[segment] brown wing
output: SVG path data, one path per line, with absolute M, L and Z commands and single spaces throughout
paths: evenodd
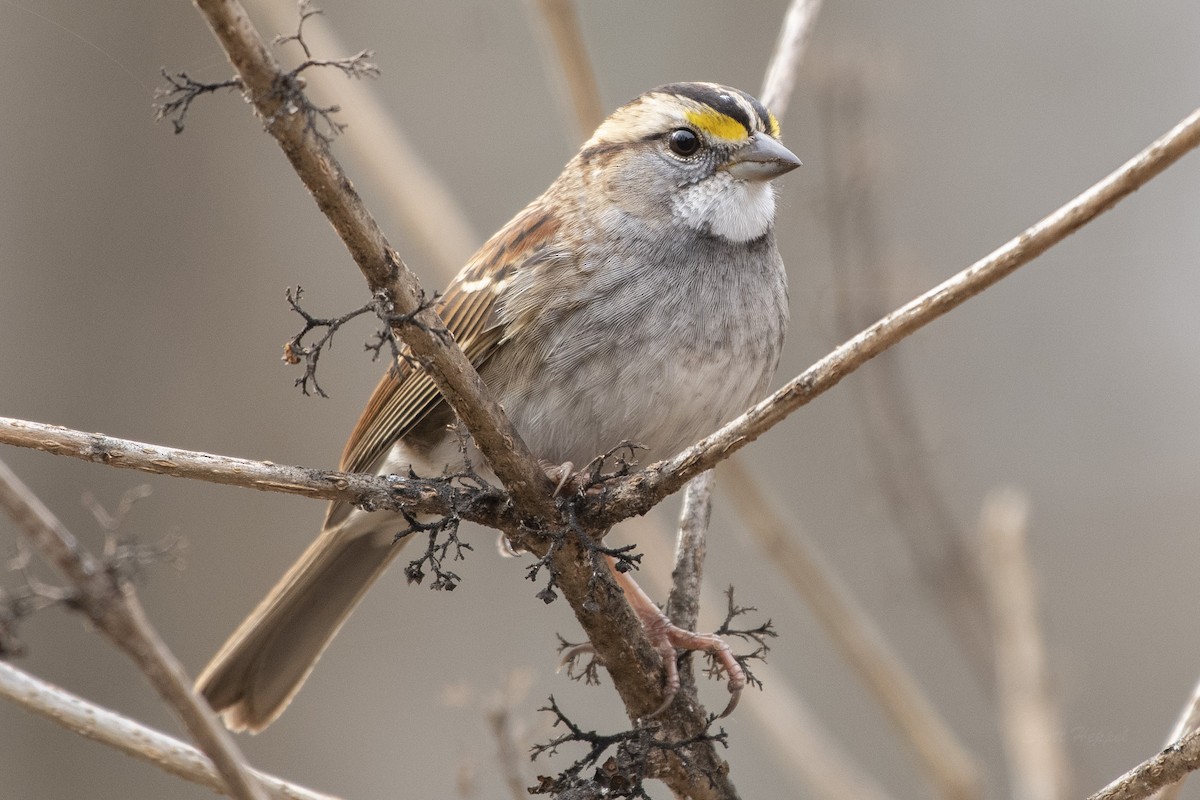
M 552 241 L 558 227 L 557 221 L 536 201 L 518 215 L 486 243 L 452 282 L 436 307 L 446 326 L 477 370 L 490 358 L 499 344 L 503 333 L 496 314 L 496 302 L 499 292 L 513 271 L 542 254 Z M 446 403 L 425 371 L 405 362 L 396 370 L 388 370 L 377 386 L 348 441 L 341 459 L 341 470 L 355 472 L 373 471 L 394 442 L 404 437 Z M 328 525 L 339 514 L 338 503 L 330 508 Z

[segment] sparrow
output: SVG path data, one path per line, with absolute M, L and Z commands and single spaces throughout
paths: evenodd
M 774 234 L 776 198 L 772 181 L 801 164 L 780 142 L 779 122 L 758 100 L 743 91 L 711 83 L 674 83 L 649 90 L 608 117 L 546 190 L 484 244 L 436 301 L 437 312 L 533 453 L 546 464 L 583 465 L 625 441 L 640 443 L 653 459 L 667 458 L 725 423 L 764 396 L 775 371 L 788 323 L 787 279 Z M 262 731 L 284 711 L 359 600 L 401 550 L 408 522 L 398 512 L 370 512 L 336 500 L 329 505 L 320 535 L 212 659 L 197 680 L 197 689 L 233 730 Z M 463 460 L 454 414 L 422 367 L 402 358 L 384 374 L 349 437 L 339 464 L 343 471 L 437 477 Z M 615 574 L 665 656 L 667 702 L 678 686 L 673 647 L 717 651 L 736 697 L 739 669 L 721 640 L 673 628 L 627 575 Z

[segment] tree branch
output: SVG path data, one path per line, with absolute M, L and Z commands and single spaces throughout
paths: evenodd
M 0 443 L 29 448 L 120 468 L 239 487 L 298 495 L 315 499 L 346 501 L 362 507 L 446 515 L 452 511 L 465 519 L 507 531 L 520 528 L 503 492 L 489 488 L 451 486 L 443 479 L 398 478 L 283 465 L 155 445 L 41 423 L 0 417 Z
M 714 472 L 708 471 L 690 481 L 685 492 L 677 539 L 671 589 L 667 604 L 667 613 L 673 623 L 686 630 L 695 630 L 698 623 L 700 603 L 700 591 L 706 548 L 706 540 L 712 506 L 712 491 L 715 481 Z
M 846 342 L 770 396 L 716 432 L 678 454 L 608 486 L 609 515 L 599 520 L 617 522 L 623 515 L 642 514 L 697 475 L 719 463 L 834 386 L 873 357 L 998 282 L 1115 205 L 1200 144 L 1200 108 L 1108 176 L 995 251 L 891 313 Z
M 465 424 L 492 469 L 512 495 L 514 503 L 528 516 L 547 518 L 553 514 L 549 480 L 495 400 L 491 398 L 470 362 L 448 335 L 438 315 L 424 304 L 424 293 L 413 273 L 391 247 L 322 137 L 311 135 L 305 109 L 312 107 L 293 75 L 283 71 L 237 0 L 195 0 L 240 78 L 246 95 L 358 265 L 373 292 L 392 304 L 398 317 L 411 321 L 394 324 L 393 329 L 427 367 L 439 390 Z
M 722 476 L 741 522 L 766 557 L 806 603 L 848 664 L 854 669 L 915 756 L 925 778 L 941 798 L 963 800 L 982 797 L 979 765 L 937 710 L 915 678 L 868 615 L 802 531 L 786 523 L 749 473 L 732 459 L 721 467 Z
M 101 565 L 89 556 L 60 522 L 4 463 L 0 461 L 0 505 L 34 546 L 66 575 L 77 591 L 71 605 L 84 613 L 109 640 L 131 658 L 215 765 L 231 795 L 242 800 L 265 800 L 262 788 L 249 771 L 237 746 L 206 704 L 193 693 L 190 680 L 181 666 L 149 623 L 130 584 L 119 576 L 111 565 Z
M 785 17 L 771 61 L 768 67 L 759 99 L 781 122 L 788 109 L 798 67 L 807 47 L 816 17 L 821 5 L 821 0 L 792 0 Z
M 1182 711 L 1168 739 L 1168 746 L 1200 730 L 1200 684 L 1197 684 Z M 1184 781 L 1182 779 L 1161 789 L 1153 795 L 1153 800 L 1178 800 L 1182 790 Z
M 200 750 L 106 708 L 97 705 L 35 677 L 5 662 L 0 661 L 0 696 L 75 733 L 114 748 L 128 755 L 154 765 L 169 773 L 224 794 L 228 792 L 227 785 L 210 760 Z M 331 797 L 252 769 L 252 773 L 271 797 L 280 800 L 337 800 Z
M 1014 490 L 996 490 L 986 497 L 980 519 L 980 559 L 987 592 L 996 663 L 997 694 L 1014 795 L 1031 800 L 1064 800 L 1069 796 L 1068 757 L 1063 748 L 1062 726 L 1058 706 L 1051 690 L 1042 632 L 1038 620 L 1034 577 L 1027 550 L 1028 502 L 1024 494 Z
M 561 86 L 560 93 L 565 94 L 565 103 L 571 110 L 574 120 L 574 132 L 579 143 L 585 141 L 605 118 L 594 71 L 579 24 L 577 12 L 572 0 L 528 0 L 540 22 L 538 26 L 543 33 L 543 59 L 547 66 L 546 72 Z M 560 72 L 552 68 L 556 65 L 562 68 Z
M 1191 772 L 1200 769 L 1200 732 L 1196 732 L 1177 742 L 1123 775 L 1098 792 L 1090 796 L 1087 800 L 1141 800 L 1151 795 L 1157 790 L 1182 779 Z

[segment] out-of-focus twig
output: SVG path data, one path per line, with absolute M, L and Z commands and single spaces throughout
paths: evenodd
M 446 282 L 463 267 L 481 241 L 462 208 L 439 176 L 431 169 L 395 118 L 383 105 L 369 82 L 348 80 L 337 70 L 317 69 L 305 72 L 305 79 L 313 90 L 323 96 L 337 99 L 339 120 L 347 126 L 338 141 L 349 145 L 352 156 L 360 159 L 363 169 L 359 170 L 379 191 L 407 235 L 431 260 L 441 281 Z M 312 15 L 304 21 L 304 38 L 314 53 L 333 54 L 347 52 L 324 15 Z M 291 30 L 296 26 L 297 5 L 295 0 L 253 0 L 253 4 L 265 13 L 272 27 L 279 31 Z
M 0 505 L 27 539 L 68 578 L 74 590 L 71 606 L 83 612 L 102 634 L 132 660 L 179 719 L 200 747 L 212 761 L 231 795 L 242 800 L 261 800 L 266 797 L 258 780 L 251 774 L 238 748 L 211 710 L 192 690 L 190 680 L 180 664 L 149 623 L 131 586 L 115 569 L 99 563 L 86 553 L 66 528 L 4 463 L 0 461 Z
M 780 769 L 798 783 L 808 787 L 813 797 L 819 800 L 889 800 L 889 795 L 855 761 L 854 757 L 835 741 L 813 712 L 790 685 L 791 679 L 782 671 L 763 661 L 755 667 L 755 674 L 766 687 L 763 692 L 747 691 L 739 705 L 739 714 L 750 713 L 756 722 L 752 729 L 774 756 Z M 632 540 L 636 541 L 648 564 L 666 564 L 671 559 L 669 533 L 645 517 L 629 519 L 622 528 Z M 671 588 L 663 570 L 647 570 L 642 574 L 657 593 L 666 593 Z M 716 593 L 701 586 L 700 608 L 722 608 L 722 599 Z
M 712 489 L 715 482 L 713 472 L 709 471 L 694 478 L 686 488 L 680 517 L 671 587 L 667 605 L 668 613 L 674 624 L 687 630 L 694 630 L 697 626 L 700 604 L 700 592 L 704 561 L 706 554 L 706 540 L 712 505 Z
M 1086 800 L 1141 800 L 1150 796 L 1159 789 L 1181 780 L 1190 773 L 1200 768 L 1200 731 L 1187 736 L 1126 773 L 1095 794 L 1089 796 Z
M 1200 683 L 1198 683 L 1187 703 L 1184 707 L 1178 720 L 1167 741 L 1167 747 L 1200 730 Z M 1183 779 L 1163 788 L 1153 795 L 1153 800 L 1178 800 L 1184 783 Z
M 0 696 L 29 711 L 52 721 L 77 734 L 117 749 L 125 754 L 152 764 L 169 773 L 221 793 L 227 792 L 226 784 L 210 760 L 200 750 L 106 708 L 97 705 L 22 671 L 8 663 L 0 661 Z M 278 800 L 337 800 L 332 797 L 251 769 L 271 798 Z
M 526 800 L 529 796 L 521 764 L 529 759 L 520 744 L 513 723 L 513 709 L 524 699 L 531 681 L 531 675 L 526 670 L 514 670 L 508 677 L 505 684 L 487 711 L 487 720 L 497 745 L 496 755 L 504 785 L 513 800 Z
M 969 556 L 966 533 L 954 517 L 933 473 L 929 452 L 900 364 L 894 352 L 883 355 L 847 389 L 851 407 L 856 410 L 873 473 L 892 519 L 910 550 L 924 589 L 933 597 L 966 656 L 986 686 L 990 687 L 992 662 L 981 580 L 975 560 Z M 853 60 L 849 66 L 834 67 L 821 83 L 820 98 L 826 191 L 821 207 L 827 222 L 833 271 L 836 336 L 848 337 L 892 306 L 900 275 L 884 241 L 875 188 L 880 177 L 880 153 L 887 150 L 867 116 L 868 90 L 861 65 Z
M 574 130 L 578 143 L 586 140 L 604 119 L 604 108 L 600 98 L 596 77 L 580 27 L 577 13 L 573 0 L 528 0 L 533 14 L 538 20 L 537 28 L 542 32 L 544 45 L 542 49 L 547 73 L 564 97 L 564 105 L 569 106 L 574 122 Z
M 759 99 L 782 122 L 789 105 L 797 71 L 808 44 L 816 17 L 821 5 L 821 0 L 792 0 L 787 12 L 764 80 L 764 84 Z
M 196 0 L 195 4 L 237 72 L 245 96 L 347 248 L 375 296 L 389 309 L 392 330 L 424 365 L 431 379 L 466 427 L 493 470 L 513 496 L 514 503 L 534 519 L 554 516 L 550 481 L 495 399 L 491 397 L 470 361 L 445 330 L 439 316 L 428 303 L 419 281 L 388 241 L 330 149 L 327 138 L 312 135 L 310 112 L 315 108 L 294 73 L 285 72 L 238 0 Z
M 924 773 L 939 797 L 963 799 L 981 797 L 980 769 L 967 749 L 962 745 L 868 615 L 798 527 L 788 524 L 743 465 L 730 459 L 720 469 L 726 497 L 730 499 L 749 536 L 762 548 L 765 561 L 774 565 L 809 606 L 845 658 L 871 690 L 878 703 L 913 750 Z
M 1034 577 L 1027 548 L 1028 499 L 1020 491 L 995 490 L 986 497 L 980 519 L 980 558 L 988 594 L 996 662 L 997 692 L 1014 796 L 1036 800 L 1063 800 L 1070 796 L 1068 759 L 1063 747 L 1061 716 L 1050 683 L 1042 632 L 1039 624 Z
M 1074 233 L 1172 165 L 1200 143 L 1200 109 L 1196 110 L 1106 177 L 983 258 L 895 310 L 845 342 L 755 406 L 714 433 L 671 458 L 609 483 L 606 500 L 609 509 L 622 508 L 622 517 L 645 512 L 658 501 L 680 489 L 688 480 L 731 456 L 803 406 L 829 390 L 868 361 L 990 287 Z

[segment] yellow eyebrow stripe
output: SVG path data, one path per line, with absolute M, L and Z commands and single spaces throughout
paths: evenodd
M 748 138 L 746 128 L 731 117 L 716 111 L 692 111 L 688 110 L 685 117 L 699 129 L 715 137 L 731 141 L 741 141 Z

